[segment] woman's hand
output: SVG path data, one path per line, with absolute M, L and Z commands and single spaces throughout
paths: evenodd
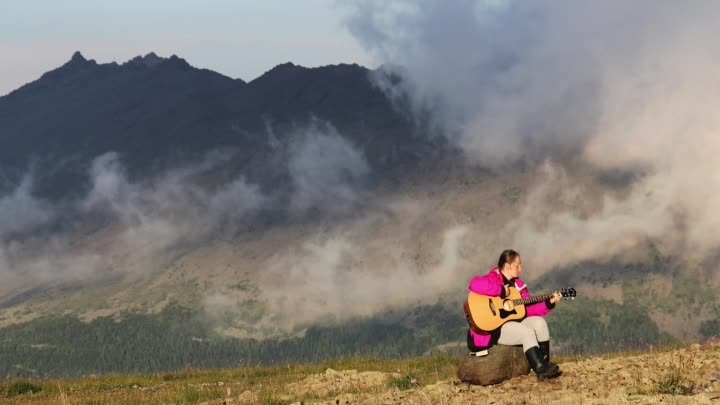
M 561 300 L 562 296 L 558 291 L 555 291 L 550 299 L 550 303 L 553 304 L 555 304 Z

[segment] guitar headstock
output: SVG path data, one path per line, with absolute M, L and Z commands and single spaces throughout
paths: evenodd
M 571 287 L 567 287 L 560 290 L 560 293 L 563 298 L 567 300 L 574 300 L 576 296 L 576 291 L 575 289 Z

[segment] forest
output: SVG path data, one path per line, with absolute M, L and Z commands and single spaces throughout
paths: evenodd
M 408 358 L 432 354 L 442 350 L 463 353 L 467 326 L 461 310 L 454 305 L 440 302 L 406 311 L 402 316 L 356 319 L 330 325 L 319 325 L 308 328 L 302 337 L 260 340 L 221 337 L 208 326 L 199 312 L 172 304 L 158 314 L 125 314 L 121 319 L 110 317 L 84 322 L 73 316 L 51 316 L 0 329 L 0 373 L 7 378 L 24 377 L 42 378 L 80 376 L 110 373 L 147 373 L 189 369 L 224 368 L 261 365 L 320 362 L 325 360 L 365 356 L 381 358 Z M 672 338 L 660 330 L 641 306 L 624 306 L 608 301 L 580 297 L 548 317 L 555 348 L 566 354 L 587 354 L 644 348 L 672 343 Z M 707 324 L 708 333 L 714 332 L 715 324 Z

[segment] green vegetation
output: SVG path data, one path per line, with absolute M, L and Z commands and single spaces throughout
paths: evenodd
M 38 392 L 42 391 L 42 387 L 38 385 L 28 381 L 15 381 L 8 386 L 6 390 L 6 396 L 11 397 L 19 395 L 38 393 Z
M 503 190 L 502 195 L 505 201 L 509 202 L 511 204 L 517 203 L 522 195 L 522 191 L 519 187 L 515 186 L 508 186 Z
M 0 328 L 0 375 L 10 378 L 51 378 L 113 373 L 163 373 L 177 370 L 305 363 L 316 363 L 335 358 L 372 357 L 388 359 L 399 359 L 436 354 L 442 350 L 454 353 L 463 353 L 467 328 L 460 302 L 440 302 L 436 304 L 335 324 L 318 325 L 308 328 L 301 337 L 265 340 L 226 338 L 217 335 L 204 313 L 178 305 L 170 305 L 158 314 L 124 314 L 119 318 L 100 318 L 86 324 L 72 316 L 43 317 L 24 324 Z M 720 312 L 712 289 L 688 271 L 681 271 L 650 244 L 651 263 L 647 265 L 615 265 L 611 263 L 590 263 L 550 273 L 533 284 L 536 293 L 567 285 L 613 283 L 622 287 L 624 304 L 620 304 L 607 300 L 587 298 L 581 289 L 575 302 L 563 303 L 548 319 L 556 351 L 570 356 L 635 350 L 666 345 L 673 340 L 660 330 L 650 316 L 653 311 L 673 312 L 682 306 L 687 317 Z M 716 318 L 700 323 L 700 335 L 707 337 L 720 335 L 720 323 Z M 654 288 L 646 283 L 649 276 L 670 277 L 672 288 Z M 260 317 L 262 309 L 255 305 L 246 305 L 244 317 Z M 231 326 L 237 312 L 215 317 Z M 241 281 L 232 287 L 241 290 L 253 287 Z M 399 387 L 406 383 L 403 378 L 395 382 Z M 166 374 L 166 378 L 175 378 L 176 374 Z M 188 397 L 197 395 L 190 389 Z
M 708 338 L 714 336 L 720 336 L 720 320 L 716 319 L 710 319 L 712 320 L 703 321 L 700 325 L 699 331 L 702 336 Z
M 420 307 L 406 317 L 432 319 L 424 328 L 411 327 L 400 323 L 370 319 L 358 320 L 339 325 L 310 327 L 302 337 L 263 340 L 222 338 L 214 334 L 198 313 L 178 306 L 169 306 L 158 314 L 127 314 L 119 321 L 102 317 L 87 324 L 71 316 L 44 318 L 2 329 L 0 343 L 0 375 L 8 377 L 34 377 L 75 376 L 104 373 L 142 373 L 178 370 L 186 368 L 216 368 L 312 362 L 317 362 L 332 358 L 360 356 L 374 356 L 384 358 L 402 358 L 422 355 L 435 346 L 465 337 L 462 313 L 439 306 Z M 447 327 L 435 329 L 443 321 Z
M 612 352 L 623 350 L 632 350 L 652 346 L 669 344 L 672 340 L 670 336 L 660 331 L 643 307 L 635 305 L 622 305 L 606 300 L 593 300 L 580 296 L 572 303 L 562 303 L 562 310 L 556 311 L 552 316 L 548 317 L 548 323 L 554 339 L 564 348 L 564 352 L 574 354 L 582 354 Z
M 178 306 L 169 306 L 157 314 L 127 314 L 119 321 L 109 318 L 99 318 L 87 324 L 71 316 L 41 318 L 25 324 L 0 329 L 0 375 L 17 378 L 28 377 L 39 378 L 114 373 L 155 373 L 186 369 L 211 368 L 321 362 L 328 359 L 367 356 L 381 358 L 408 358 L 437 353 L 440 345 L 453 343 L 451 353 L 463 352 L 467 326 L 458 304 L 440 303 L 371 319 L 357 319 L 340 324 L 310 327 L 302 337 L 263 340 L 222 338 L 214 334 L 200 313 Z M 642 306 L 622 306 L 609 301 L 589 299 L 581 296 L 573 303 L 565 303 L 548 318 L 556 347 L 566 354 L 584 354 L 636 349 L 669 343 L 670 337 L 660 331 Z
M 411 388 L 417 385 L 417 379 L 410 375 L 402 375 L 402 376 L 390 378 L 387 384 L 388 387 L 392 388 L 396 388 L 400 390 L 406 390 Z
M 266 405 L 288 404 L 296 400 L 290 401 L 285 385 L 302 380 L 313 374 L 323 374 L 328 367 L 337 370 L 378 371 L 389 373 L 399 373 L 405 377 L 398 380 L 398 388 L 405 386 L 412 388 L 454 378 L 457 371 L 459 356 L 438 355 L 428 357 L 399 360 L 385 360 L 372 357 L 356 357 L 331 360 L 315 364 L 291 364 L 280 366 L 246 367 L 232 369 L 200 370 L 187 369 L 171 373 L 156 373 L 141 375 L 115 375 L 91 376 L 78 379 L 41 380 L 34 384 L 41 389 L 10 397 L 3 395 L 13 383 L 0 384 L 0 404 L 16 404 L 53 405 L 60 404 L 77 405 L 102 404 L 125 405 L 197 404 L 205 401 L 222 400 L 229 395 L 236 398 L 247 390 L 257 395 L 245 402 Z M 319 399 L 318 394 L 306 394 L 305 400 Z M 332 396 L 336 393 L 332 391 L 326 395 Z M 367 390 L 362 387 L 355 390 Z M 382 390 L 384 386 L 376 388 Z

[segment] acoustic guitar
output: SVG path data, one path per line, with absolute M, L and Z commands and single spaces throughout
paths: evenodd
M 464 306 L 465 316 L 471 328 L 477 332 L 483 331 L 487 332 L 494 331 L 508 321 L 519 320 L 523 319 L 526 315 L 526 308 L 524 306 L 544 301 L 551 298 L 554 294 L 549 294 L 534 296 L 528 299 L 523 299 L 520 293 L 515 287 L 509 287 L 509 295 L 505 298 L 495 297 L 482 295 L 470 292 L 467 300 Z M 560 292 L 563 299 L 573 300 L 576 296 L 576 290 L 573 288 L 563 288 Z

